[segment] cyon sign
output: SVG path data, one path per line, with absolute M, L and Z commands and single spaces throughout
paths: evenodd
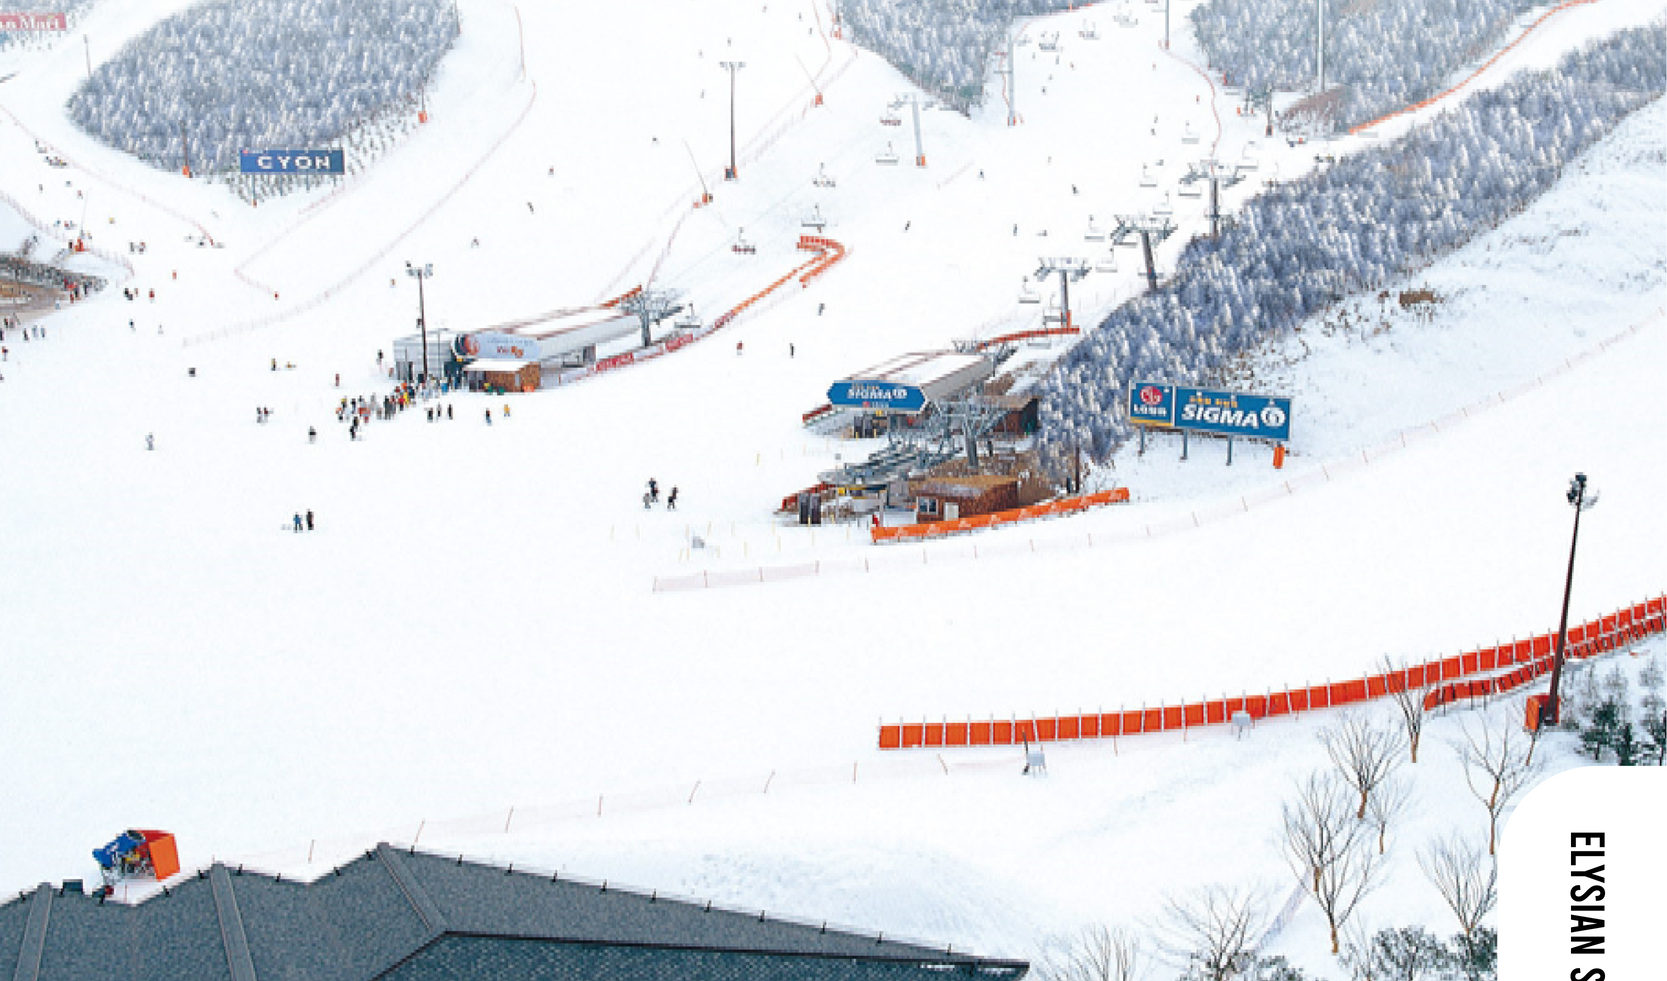
M 322 174 L 341 175 L 345 173 L 344 151 L 340 149 L 324 149 L 320 150 L 283 150 L 241 151 L 240 156 L 240 172 L 245 173 L 274 174 Z

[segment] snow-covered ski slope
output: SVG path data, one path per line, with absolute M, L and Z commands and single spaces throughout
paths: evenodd
M 10 339 L 0 392 L 0 890 L 90 873 L 88 850 L 129 825 L 176 831 L 187 867 L 218 857 L 303 874 L 385 837 L 468 851 L 1023 956 L 1048 932 L 1153 910 L 1164 892 L 1235 875 L 1286 888 L 1271 834 L 1290 779 L 1318 759 L 1311 721 L 1263 727 L 1252 749 L 1221 736 L 1054 749 L 1048 780 L 1017 783 L 1012 755 L 937 759 L 875 751 L 879 719 L 1073 711 L 1363 675 L 1384 654 L 1416 660 L 1555 626 L 1570 515 L 1561 493 L 1574 470 L 1589 472 L 1604 498 L 1584 523 L 1571 615 L 1584 619 L 1663 590 L 1663 283 L 1663 109 L 1641 112 L 1534 209 L 1420 278 L 1450 298 L 1434 322 L 1330 334 L 1317 323 L 1268 361 L 1296 405 L 1292 461 L 1276 473 L 1263 453 L 1198 441 L 1121 454 L 1093 483 L 1132 487 L 1134 504 L 979 538 L 878 550 L 856 529 L 783 527 L 769 513 L 781 496 L 870 447 L 809 436 L 798 423 L 834 379 L 892 356 L 1029 326 L 1015 294 L 1040 257 L 1096 255 L 1087 221 L 1157 207 L 1191 158 L 1254 155 L 1282 179 L 1414 120 L 1321 147 L 1267 140 L 1212 87 L 1179 29 L 1173 56 L 1158 50 L 1161 12 L 1123 30 L 1087 9 L 1027 26 L 1061 32 L 1059 59 L 1020 46 L 1016 128 L 997 94 L 971 118 L 923 109 L 924 168 L 913 167 L 911 131 L 878 123 L 907 84 L 874 56 L 827 37 L 828 11 L 808 3 L 644 3 L 620 10 L 462 0 L 463 33 L 428 95 L 431 121 L 367 175 L 330 192 L 245 207 L 218 186 L 153 171 L 80 135 L 60 111 L 85 66 L 74 38 L 0 66 L 1 190 L 59 239 L 52 222 L 86 223 L 115 287 L 39 321 L 45 340 Z M 374 354 L 413 329 L 417 300 L 403 262 L 430 262 L 429 325 L 465 330 L 606 298 L 645 280 L 682 289 L 707 321 L 794 266 L 803 216 L 818 206 L 847 259 L 673 356 L 531 397 L 453 396 L 454 422 L 408 412 L 351 443 L 332 413 L 339 397 L 385 393 Z M 1549 63 L 1584 40 L 1660 16 L 1662 4 L 1605 0 L 1565 12 L 1471 85 Z M 873 569 L 716 590 L 654 592 L 655 577 L 867 556 Z M 94 60 L 185 3 L 105 0 L 83 24 Z M 1080 324 L 1138 289 L 1133 253 L 1071 290 Z M 1451 772 L 1436 770 L 1416 829 L 1471 820 Z M 1160 268 L 1204 222 L 1202 201 L 1171 197 L 1182 230 L 1159 253 Z M 729 78 L 719 61 L 735 60 L 739 181 L 727 182 Z M 639 505 L 648 477 L 681 489 L 679 512 Z M 1381 916 L 1437 916 L 1436 903 L 1396 898 Z M 319 519 L 310 535 L 283 530 L 305 508 Z M 697 169 L 717 200 L 696 211 Z M 48 168 L 36 139 L 72 164 Z M 741 228 L 757 255 L 729 250 Z M 889 140 L 902 163 L 875 164 Z

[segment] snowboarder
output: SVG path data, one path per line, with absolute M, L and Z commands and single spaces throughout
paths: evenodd
M 742 354 L 743 350 L 743 342 L 738 341 L 736 347 L 736 352 L 738 356 Z
M 453 419 L 452 407 L 449 403 L 446 407 L 446 417 L 449 421 Z
M 492 423 L 492 419 L 489 407 L 485 411 L 485 422 L 489 427 Z
M 667 506 L 668 510 L 675 510 L 676 508 L 678 493 L 678 488 L 674 485 L 667 498 Z
M 335 383 L 335 387 L 340 387 L 340 376 L 337 372 L 334 377 Z
M 535 213 L 533 204 L 530 201 L 526 203 L 530 213 Z
M 506 418 L 510 417 L 511 413 L 511 408 L 509 404 L 505 403 L 503 407 L 503 416 Z
M 795 345 L 790 341 L 789 348 L 790 358 L 793 358 L 795 355 Z
M 314 514 L 310 509 L 305 512 L 305 522 L 306 530 L 310 532 L 310 531 L 314 530 Z
M 308 432 L 308 437 L 309 443 L 315 443 L 317 435 L 315 427 L 309 425 Z
M 297 533 L 302 532 L 302 519 L 298 511 L 293 515 L 292 524 L 293 531 Z
M 822 315 L 825 309 L 825 302 L 819 302 L 818 307 L 818 316 Z
M 147 434 L 145 438 L 146 446 L 146 450 L 154 450 L 154 434 Z

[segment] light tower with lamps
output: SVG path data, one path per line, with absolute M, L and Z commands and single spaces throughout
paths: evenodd
M 426 338 L 426 320 L 423 283 L 426 278 L 431 278 L 433 274 L 432 264 L 417 265 L 407 260 L 405 264 L 407 274 L 417 280 L 419 288 L 419 311 L 418 324 L 421 336 L 422 354 L 422 374 L 419 382 L 426 384 L 429 378 L 428 353 Z
M 730 164 L 725 174 L 725 180 L 738 180 L 738 173 L 736 161 L 735 112 L 735 77 L 738 70 L 745 67 L 745 63 L 738 61 L 721 61 L 720 66 L 729 71 L 731 84 L 730 115 L 730 145 L 731 153 Z
M 1559 683 L 1564 659 L 1568 614 L 1580 518 L 1581 512 L 1595 506 L 1598 500 L 1597 489 L 1588 489 L 1587 476 L 1583 473 L 1576 473 L 1571 481 L 1566 498 L 1575 511 L 1574 525 L 1569 558 L 1562 609 L 1547 699 L 1541 707 L 1540 726 L 1555 725 L 1560 721 Z

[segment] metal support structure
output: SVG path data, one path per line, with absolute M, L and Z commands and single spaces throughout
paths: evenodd
M 1039 281 L 1055 271 L 1060 275 L 1061 289 L 1061 311 L 1057 319 L 1058 323 L 1067 328 L 1073 327 L 1069 302 L 1069 281 L 1082 279 L 1089 272 L 1090 264 L 1086 259 L 1072 258 L 1045 259 L 1039 260 L 1040 265 L 1034 277 Z M 1050 322 L 1048 316 L 1044 314 L 1044 323 Z
M 1325 51 L 1324 41 L 1325 29 L 1325 0 L 1316 0 L 1317 19 L 1316 42 L 1317 84 L 1316 93 L 1323 93 L 1325 86 L 1325 63 L 1324 59 Z
M 91 78 L 90 49 L 90 40 L 88 35 L 84 33 L 83 37 L 84 41 L 84 47 L 86 58 L 86 65 L 87 77 L 90 82 Z
M 736 157 L 735 93 L 735 77 L 738 70 L 745 67 L 745 63 L 736 61 L 721 61 L 719 66 L 729 71 L 731 84 L 730 115 L 730 146 L 731 154 L 730 165 L 724 177 L 729 180 L 738 180 L 738 173 Z
M 1157 288 L 1157 281 L 1150 229 L 1141 228 L 1140 233 L 1145 266 L 1149 289 L 1155 292 Z
M 426 339 L 426 318 L 424 288 L 424 280 L 433 276 L 433 264 L 416 265 L 406 261 L 406 274 L 416 279 L 419 287 L 419 311 L 418 324 L 421 336 L 422 354 L 422 374 L 420 380 L 425 385 L 429 379 L 428 350 Z
M 188 141 L 187 141 L 185 125 L 181 120 L 179 127 L 182 145 L 183 170 L 184 176 L 191 177 L 191 172 L 189 162 Z
M 645 289 L 635 293 L 620 303 L 621 308 L 638 316 L 641 327 L 641 347 L 646 348 L 651 344 L 651 326 L 682 311 L 684 306 L 677 302 L 682 296 L 682 291 L 673 289 Z
M 920 116 L 917 96 L 912 93 L 908 96 L 911 107 L 912 117 L 916 147 L 916 157 L 915 162 L 917 167 L 926 167 L 926 160 L 923 150 L 920 122 Z
M 1547 700 L 1541 706 L 1540 726 L 1555 725 L 1560 721 L 1559 685 L 1564 661 L 1568 616 L 1578 536 L 1580 513 L 1597 504 L 1598 494 L 1594 488 L 1588 496 L 1587 476 L 1583 473 L 1576 473 L 1565 498 L 1575 511 L 1575 515 L 1565 585 L 1565 589 Z

